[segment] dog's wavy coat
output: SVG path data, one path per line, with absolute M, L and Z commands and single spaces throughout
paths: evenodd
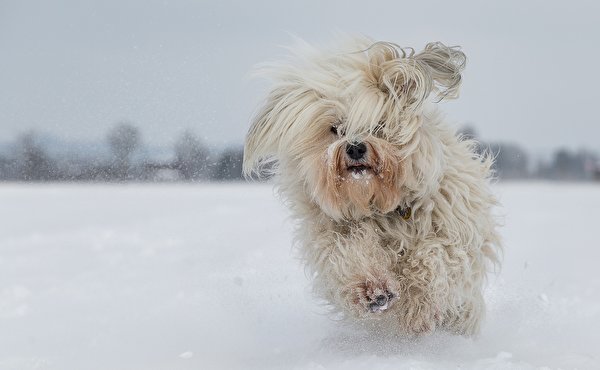
M 491 157 L 476 155 L 474 142 L 457 137 L 456 132 L 444 124 L 432 106 L 436 101 L 457 97 L 466 56 L 457 48 L 431 42 L 420 53 L 385 42 L 377 42 L 365 38 L 353 40 L 341 50 L 318 50 L 305 44 L 291 50 L 295 54 L 287 62 L 269 65 L 265 68 L 275 85 L 248 132 L 244 156 L 244 170 L 247 175 L 267 168 L 277 175 L 280 192 L 299 222 L 296 236 L 308 265 L 314 274 L 316 291 L 337 309 L 350 317 L 383 321 L 396 332 L 412 334 L 430 332 L 438 328 L 467 335 L 477 333 L 485 311 L 482 289 L 488 269 L 496 262 L 500 244 L 492 209 L 496 202 L 489 189 Z

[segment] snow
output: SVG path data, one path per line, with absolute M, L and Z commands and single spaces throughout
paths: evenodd
M 528 183 L 499 184 L 495 189 L 503 203 L 505 252 L 503 271 L 490 278 L 486 296 L 489 308 L 485 325 L 479 338 L 469 339 L 439 333 L 417 340 L 379 337 L 331 320 L 324 307 L 311 296 L 308 279 L 291 246 L 291 228 L 287 211 L 275 197 L 269 184 L 161 185 L 0 185 L 0 369 L 14 369 L 235 369 L 447 369 L 497 369 L 600 368 L 600 247 L 597 236 L 600 187 L 591 185 Z

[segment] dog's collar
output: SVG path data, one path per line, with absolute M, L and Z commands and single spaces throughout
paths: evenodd
M 412 214 L 412 210 L 410 206 L 404 207 L 399 206 L 395 211 L 396 212 L 405 220 L 409 220 L 410 219 Z

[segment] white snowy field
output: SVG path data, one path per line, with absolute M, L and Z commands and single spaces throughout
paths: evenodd
M 286 210 L 274 196 L 270 184 L 161 185 L 32 185 L 0 184 L 0 370 L 45 369 L 161 370 L 172 369 L 479 369 L 600 368 L 600 186 L 564 184 L 499 184 L 495 189 L 503 203 L 505 252 L 503 270 L 490 280 L 486 294 L 489 311 L 482 333 L 476 340 L 440 334 L 413 341 L 383 338 L 341 325 L 324 314 L 325 310 L 312 298 L 307 278 L 291 247 L 291 229 Z

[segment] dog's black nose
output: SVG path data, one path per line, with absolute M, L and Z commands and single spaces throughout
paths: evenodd
M 388 300 L 386 296 L 382 295 L 380 295 L 376 297 L 376 301 L 377 305 L 381 306 L 385 305 L 385 304 L 387 301 Z
M 351 159 L 355 160 L 359 160 L 364 157 L 365 152 L 366 153 L 367 149 L 366 145 L 363 143 L 349 143 L 346 147 L 346 152 Z

